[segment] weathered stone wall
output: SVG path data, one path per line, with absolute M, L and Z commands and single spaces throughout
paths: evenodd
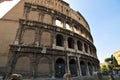
M 9 45 L 12 44 L 15 39 L 17 31 L 19 25 L 17 21 L 5 20 L 0 20 L 0 66 L 5 66 L 7 62 L 8 53 L 9 49 Z
M 5 15 L 0 21 L 0 70 L 2 66 L 3 67 L 8 67 L 8 72 L 10 73 L 12 72 L 17 73 L 17 72 L 22 74 L 25 76 L 36 76 L 40 77 L 43 76 L 43 77 L 47 75 L 47 77 L 63 77 L 63 76 L 65 72 L 69 72 L 69 68 L 70 66 L 70 70 L 74 76 L 79 76 L 83 73 L 81 73 L 81 69 L 83 69 L 85 65 L 86 67 L 86 71 L 85 75 L 89 76 L 91 71 L 92 74 L 91 66 L 93 66 L 93 71 L 99 69 L 95 67 L 97 67 L 99 63 L 98 59 L 97 61 L 96 49 L 93 43 L 93 40 L 90 31 L 89 26 L 85 20 L 80 13 L 75 11 L 71 9 L 67 3 L 61 0 L 21 0 L 18 4 Z M 57 26 L 57 20 L 61 22 Z M 10 54 L 9 57 L 9 61 L 8 58 L 8 53 Z M 82 64 L 83 68 L 79 66 Z M 61 42 L 59 42 L 59 39 L 61 39 Z M 25 3 L 25 2 L 29 2 L 30 3 Z M 10 46 L 8 45 L 13 44 Z M 59 35 L 58 37 L 56 36 Z M 78 66 L 73 66 L 76 65 Z M 57 72 L 59 71 L 60 73 Z
M 65 2 L 62 0 L 29 0 L 26 2 L 32 2 L 30 3 L 41 5 L 52 9 L 62 13 L 65 14 L 65 15 L 70 17 L 74 19 L 80 23 L 89 31 L 90 31 L 89 26 L 87 22 L 82 16 L 79 12 L 77 12 L 74 10 L 70 8 L 69 4 Z

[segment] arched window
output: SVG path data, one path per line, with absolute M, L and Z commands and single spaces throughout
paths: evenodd
M 84 44 L 85 52 L 88 53 L 88 48 L 87 44 Z
M 75 33 L 79 34 L 79 30 L 77 26 L 73 26 L 75 27 L 73 28 Z
M 83 29 L 81 29 L 81 34 L 84 38 L 85 37 L 85 33 Z
M 41 36 L 41 45 L 46 46 L 50 46 L 51 44 L 51 34 L 48 32 L 43 32 Z
M 28 45 L 33 45 L 34 44 L 35 36 L 35 30 L 31 29 L 26 29 L 24 32 L 22 40 L 23 42 L 23 44 Z
M 63 25 L 62 21 L 61 21 L 57 19 L 55 22 L 56 26 L 63 27 Z
M 68 40 L 68 48 L 70 48 L 74 49 L 74 40 L 73 39 L 69 37 Z
M 63 46 L 64 42 L 63 44 L 64 40 L 63 42 L 63 36 L 59 34 L 56 36 L 56 46 Z
M 72 31 L 72 27 L 67 23 L 66 24 L 66 29 L 70 30 L 71 31 Z
M 91 56 L 93 54 L 92 49 L 93 48 L 89 47 L 90 51 Z
M 77 41 L 77 44 L 78 50 L 82 51 L 82 43 L 79 41 Z
M 70 30 L 70 27 L 68 23 L 66 23 L 66 29 Z

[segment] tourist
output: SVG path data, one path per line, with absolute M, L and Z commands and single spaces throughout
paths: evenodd
M 108 76 L 109 80 L 115 80 L 113 76 L 114 75 L 109 74 L 111 75 Z

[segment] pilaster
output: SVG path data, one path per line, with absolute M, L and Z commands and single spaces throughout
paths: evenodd
M 54 80 L 55 76 L 55 56 L 53 54 L 52 59 L 52 77 Z

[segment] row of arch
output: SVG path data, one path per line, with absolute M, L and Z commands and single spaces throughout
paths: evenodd
M 31 20 L 33 20 L 42 22 L 48 24 L 52 24 L 52 25 L 66 29 L 80 35 L 85 38 L 92 42 L 93 42 L 92 36 L 91 36 L 90 31 L 89 33 L 87 29 L 86 31 L 85 27 L 84 29 L 82 25 L 79 24 L 81 23 L 77 23 L 77 24 L 70 21 L 71 20 L 66 20 L 62 18 L 58 17 L 60 16 L 56 16 L 54 15 L 49 13 L 49 14 L 44 12 L 42 13 L 43 12 L 40 13 L 36 11 L 31 11 L 28 13 L 26 14 L 30 14 L 26 17 L 29 17 L 26 19 Z
M 66 68 L 67 70 L 66 65 L 67 65 L 64 59 L 62 58 L 58 58 L 54 61 L 52 62 L 50 61 L 53 61 L 48 59 L 50 58 L 44 57 L 40 58 L 37 62 L 38 62 L 36 65 L 31 63 L 30 59 L 27 57 L 22 57 L 18 58 L 18 59 L 16 63 L 14 72 L 20 73 L 24 75 L 26 74 L 26 73 L 30 75 L 30 74 L 33 70 L 32 66 L 33 67 L 34 66 L 38 66 L 36 67 L 37 69 L 35 73 L 37 72 L 37 76 L 40 77 L 49 77 L 53 76 L 53 73 L 55 73 L 54 77 L 55 76 L 57 78 L 62 78 L 66 72 Z M 83 77 L 84 76 L 93 75 L 93 72 L 97 70 L 97 67 L 93 64 L 89 63 L 91 62 L 85 63 L 84 61 L 80 61 L 80 67 L 81 71 L 79 71 Z M 70 59 L 68 65 L 69 63 L 69 69 L 73 77 L 74 77 L 78 76 L 78 68 L 77 64 L 78 65 L 76 60 L 74 59 Z M 52 63 L 54 62 L 54 66 L 51 65 L 51 63 Z M 51 70 L 54 69 L 53 71 Z
M 88 44 L 78 39 L 77 40 L 73 38 L 68 36 L 68 37 L 65 36 L 61 34 L 53 34 L 52 32 L 44 31 L 41 33 L 36 35 L 36 31 L 33 29 L 25 29 L 25 30 L 22 35 L 22 44 L 25 45 L 36 45 L 36 41 L 38 45 L 39 42 L 39 46 L 53 46 L 53 45 L 61 47 L 66 48 L 66 47 L 70 49 L 74 49 L 75 51 L 75 49 L 81 51 L 85 51 L 85 52 L 90 54 L 94 56 L 96 56 L 96 52 L 94 48 Z M 36 39 L 37 37 L 37 41 Z

